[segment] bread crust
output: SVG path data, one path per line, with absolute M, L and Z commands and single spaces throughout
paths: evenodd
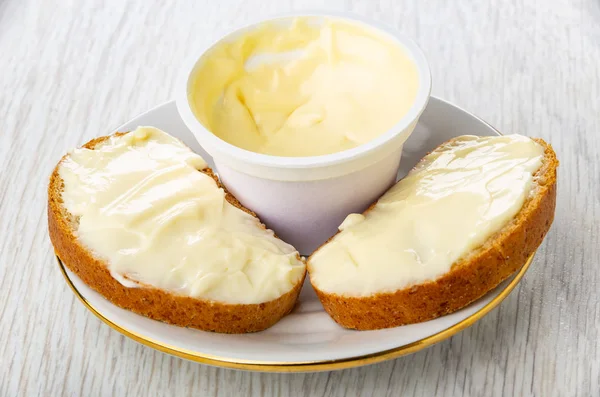
M 258 304 L 229 304 L 177 295 L 165 290 L 146 285 L 136 288 L 127 288 L 112 277 L 105 262 L 93 256 L 91 252 L 83 246 L 75 236 L 69 214 L 63 205 L 62 192 L 64 185 L 58 172 L 60 161 L 51 175 L 48 190 L 48 223 L 50 239 L 57 255 L 66 267 L 74 273 L 86 284 L 115 305 L 153 319 L 179 326 L 223 333 L 244 333 L 261 331 L 273 325 L 292 310 L 298 298 L 306 273 L 300 279 L 292 289 L 278 298 L 270 301 Z M 256 217 L 254 213 L 241 205 L 238 200 L 227 191 L 209 167 L 202 171 L 213 178 L 226 192 L 226 199 L 233 205 Z M 82 146 L 89 150 L 110 137 L 106 136 L 94 139 Z M 125 133 L 115 133 L 120 136 Z
M 387 328 L 426 321 L 457 311 L 478 299 L 494 288 L 520 268 L 539 246 L 553 222 L 556 202 L 556 182 L 558 161 L 552 147 L 541 139 L 535 138 L 535 141 L 544 147 L 544 158 L 542 166 L 534 175 L 537 190 L 524 204 L 522 208 L 509 224 L 505 226 L 482 246 L 454 264 L 449 272 L 436 280 L 415 285 L 390 293 L 381 293 L 366 297 L 354 297 L 325 292 L 312 285 L 328 314 L 341 326 L 352 329 L 367 330 Z M 308 258 L 308 270 L 311 271 L 310 258 Z M 366 212 L 374 207 L 375 202 Z

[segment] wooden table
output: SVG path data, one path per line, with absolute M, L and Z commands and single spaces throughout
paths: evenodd
M 558 395 L 600 396 L 600 6 L 597 0 L 568 0 L 475 2 L 470 0 L 398 1 L 339 0 L 327 2 L 330 9 L 347 10 L 389 23 L 416 39 L 430 59 L 434 93 L 482 117 L 503 132 L 542 137 L 553 144 L 561 161 L 556 219 L 531 268 L 521 284 L 501 306 L 471 328 L 418 354 L 367 367 L 328 373 L 292 374 L 260 374 L 214 368 L 180 360 L 141 346 L 105 326 L 79 303 L 62 280 L 47 236 L 46 211 L 46 184 L 50 171 L 66 150 L 109 131 L 132 117 L 172 97 L 182 61 L 192 51 L 228 30 L 256 18 L 284 11 L 322 7 L 320 1 L 216 1 L 160 2 L 40 1 L 3 0 L 0 9 L 0 396 L 174 395 L 179 396 L 304 394 L 314 396 L 379 395 L 451 396 Z

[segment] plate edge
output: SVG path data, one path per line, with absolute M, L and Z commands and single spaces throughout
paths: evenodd
M 521 280 L 531 265 L 536 252 L 534 252 L 527 260 L 504 289 L 485 306 L 465 319 L 437 333 L 406 345 L 365 355 L 333 360 L 327 360 L 288 362 L 245 360 L 235 359 L 196 352 L 162 343 L 118 325 L 107 318 L 90 303 L 81 293 L 73 283 L 66 271 L 65 267 L 60 258 L 55 255 L 61 272 L 71 290 L 87 309 L 111 328 L 141 344 L 174 356 L 207 365 L 241 370 L 265 372 L 305 372 L 337 370 L 373 364 L 417 352 L 444 340 L 471 326 L 486 315 L 508 297 Z

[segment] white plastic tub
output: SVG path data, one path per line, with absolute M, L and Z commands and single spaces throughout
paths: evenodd
M 176 96 L 177 107 L 181 117 L 203 147 L 213 158 L 222 182 L 239 200 L 242 204 L 256 212 L 264 223 L 284 240 L 293 245 L 304 255 L 308 255 L 337 231 L 338 227 L 348 213 L 363 211 L 394 183 L 404 143 L 412 132 L 429 99 L 431 84 L 430 70 L 426 59 L 419 47 L 410 39 L 384 25 L 347 14 L 315 13 L 297 13 L 270 19 L 283 23 L 297 17 L 342 19 L 373 28 L 396 41 L 416 64 L 419 74 L 419 86 L 417 96 L 410 110 L 390 130 L 369 142 L 352 149 L 327 155 L 307 157 L 282 157 L 256 153 L 233 146 L 213 134 L 196 118 L 189 103 L 188 96 L 192 78 L 206 51 L 222 40 L 230 39 L 267 21 L 250 24 L 229 34 L 204 49 L 185 66 Z

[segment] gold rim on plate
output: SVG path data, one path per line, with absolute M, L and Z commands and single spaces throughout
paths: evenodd
M 328 371 L 348 368 L 372 364 L 414 353 L 450 337 L 474 324 L 502 302 L 518 284 L 528 269 L 536 252 L 533 253 L 509 283 L 495 298 L 474 314 L 454 325 L 442 331 L 406 345 L 383 351 L 365 355 L 334 360 L 330 360 L 295 362 L 285 362 L 246 360 L 242 360 L 206 354 L 165 344 L 116 324 L 107 318 L 90 303 L 75 286 L 67 273 L 63 264 L 58 256 L 56 256 L 60 269 L 68 285 L 83 304 L 97 317 L 113 329 L 130 338 L 142 344 L 162 352 L 185 359 L 208 365 L 244 370 L 268 372 L 295 372 Z

